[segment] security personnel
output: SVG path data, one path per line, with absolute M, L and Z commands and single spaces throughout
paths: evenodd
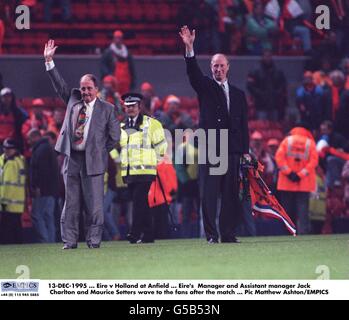
M 310 131 L 302 127 L 296 127 L 291 130 L 290 135 L 283 140 L 276 153 L 275 159 L 279 169 L 277 188 L 280 192 L 281 202 L 288 213 L 294 221 L 298 220 L 298 234 L 309 234 L 309 204 L 310 192 L 316 191 L 316 174 L 315 170 L 318 164 L 318 156 L 314 139 Z
M 0 235 L 1 243 L 5 244 L 22 243 L 21 215 L 24 211 L 25 205 L 25 183 L 26 179 L 25 172 L 25 164 L 24 157 L 19 153 L 17 144 L 14 139 L 6 138 L 3 144 L 4 155 L 3 153 L 0 157 L 0 196 L 1 212 Z
M 151 184 L 155 180 L 157 173 L 157 164 L 165 154 L 167 148 L 167 144 L 163 128 L 160 122 L 141 113 L 141 104 L 143 96 L 136 93 L 128 93 L 122 96 L 127 117 L 121 127 L 121 137 L 120 141 L 121 151 L 121 171 L 123 179 L 129 186 L 132 195 L 133 207 L 133 218 L 131 232 L 127 237 L 130 243 L 150 243 L 154 242 L 154 235 L 153 216 L 148 204 L 148 194 Z

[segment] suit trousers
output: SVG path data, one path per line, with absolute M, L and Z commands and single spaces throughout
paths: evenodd
M 219 232 L 221 237 L 221 241 L 227 242 L 232 240 L 235 235 L 236 229 L 241 219 L 242 213 L 242 206 L 239 197 L 239 177 L 240 155 L 238 154 L 229 156 L 229 160 L 228 169 L 225 175 L 210 175 L 209 170 L 209 166 L 205 165 L 200 165 L 200 189 L 201 205 L 203 217 L 203 224 L 207 240 L 213 239 L 218 241 L 219 237 L 216 224 L 217 216 L 219 212 Z M 218 210 L 219 197 L 221 200 L 221 208 Z
M 61 218 L 61 235 L 64 243 L 70 245 L 75 245 L 79 237 L 79 222 L 80 214 L 85 213 L 84 219 L 86 234 L 85 238 L 88 245 L 99 245 L 102 238 L 104 219 L 103 209 L 104 187 L 104 175 L 87 175 L 86 164 L 86 156 L 84 151 L 72 151 L 71 156 L 65 158 L 64 167 L 65 198 L 65 202 Z

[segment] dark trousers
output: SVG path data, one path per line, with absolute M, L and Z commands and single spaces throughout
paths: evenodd
M 1 212 L 0 215 L 0 244 L 18 244 L 22 243 L 22 235 L 21 218 L 21 214 L 15 213 L 5 212 Z
M 137 182 L 129 184 L 129 187 L 132 195 L 133 209 L 133 217 L 132 222 L 131 235 L 136 239 L 141 239 L 145 241 L 154 241 L 154 224 L 153 213 L 149 206 L 148 201 L 148 195 L 152 181 L 147 181 L 145 182 Z
M 221 207 L 219 217 L 219 230 L 222 241 L 230 241 L 235 235 L 236 229 L 241 218 L 242 210 L 241 202 L 239 200 L 239 173 L 240 155 L 229 156 L 228 172 L 224 175 L 209 175 L 209 166 L 200 166 L 200 190 L 204 229 L 206 234 L 207 239 L 214 238 L 212 239 L 218 240 L 219 236 L 216 225 L 216 219 L 218 211 L 218 199 L 221 198 Z
M 79 236 L 79 222 L 80 214 L 85 213 L 84 221 L 85 225 L 86 235 L 85 239 L 88 245 L 99 245 L 102 238 L 104 219 L 103 207 L 104 189 L 104 175 L 87 175 L 86 166 L 85 152 L 79 152 L 73 151 L 69 159 L 67 157 L 64 164 L 64 178 L 66 194 L 64 206 L 61 218 L 61 232 L 62 240 L 65 244 L 74 245 L 77 243 Z

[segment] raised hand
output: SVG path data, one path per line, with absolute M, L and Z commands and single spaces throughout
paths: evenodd
M 189 26 L 183 26 L 180 31 L 179 34 L 182 39 L 182 40 L 185 45 L 187 50 L 192 50 L 193 48 L 193 44 L 195 40 L 195 30 L 190 31 L 188 27 Z
M 44 53 L 45 61 L 48 62 L 52 61 L 56 50 L 58 48 L 55 44 L 54 40 L 49 40 L 45 45 Z

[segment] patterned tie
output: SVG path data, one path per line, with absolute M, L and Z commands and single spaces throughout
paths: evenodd
M 79 114 L 77 120 L 76 126 L 74 134 L 74 144 L 77 145 L 81 144 L 83 142 L 84 134 L 84 130 L 87 120 L 86 111 L 87 109 L 85 105 L 82 105 L 84 106 L 80 109 Z

